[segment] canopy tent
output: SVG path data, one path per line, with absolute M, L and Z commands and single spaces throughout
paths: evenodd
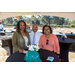
M 0 12 L 0 20 L 3 19 L 16 16 L 29 15 L 48 15 L 53 16 L 62 17 L 70 19 L 75 20 L 75 12 Z

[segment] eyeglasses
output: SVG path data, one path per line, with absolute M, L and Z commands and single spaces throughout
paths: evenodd
M 50 40 L 46 40 L 46 45 L 48 45 L 48 41 Z

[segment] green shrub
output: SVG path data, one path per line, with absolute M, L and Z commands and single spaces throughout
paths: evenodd
M 73 24 L 71 24 L 70 27 L 75 27 L 75 25 Z

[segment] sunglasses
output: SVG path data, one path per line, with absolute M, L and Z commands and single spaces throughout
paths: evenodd
M 50 40 L 46 40 L 46 45 L 48 45 L 48 41 Z

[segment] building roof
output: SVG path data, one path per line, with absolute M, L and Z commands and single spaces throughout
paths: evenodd
M 70 19 L 75 20 L 75 12 L 0 12 L 0 20 L 3 19 L 16 16 L 29 15 L 48 15 L 53 16 L 62 17 Z

